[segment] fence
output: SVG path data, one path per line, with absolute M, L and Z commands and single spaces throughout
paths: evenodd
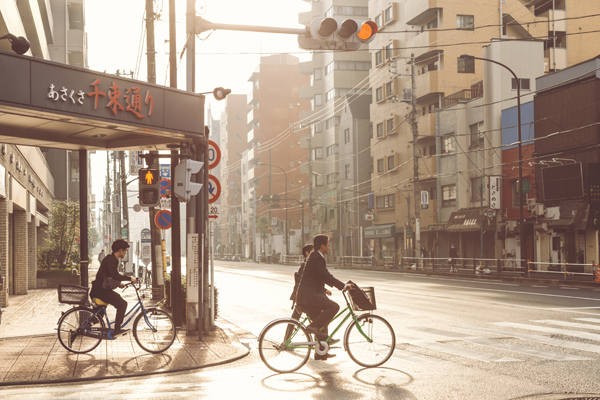
M 375 267 L 376 263 L 374 258 L 369 256 L 342 256 L 341 262 L 344 267 L 349 267 L 360 266 L 358 267 L 366 266 Z
M 443 271 L 445 270 L 450 271 L 453 269 L 459 273 L 492 274 L 521 274 L 526 271 L 519 264 L 525 260 L 513 259 L 489 259 L 467 258 L 449 258 L 447 257 L 441 258 L 403 257 L 400 264 L 400 269 Z
M 588 281 L 596 280 L 596 276 L 598 275 L 598 266 L 594 263 L 590 264 L 570 263 L 555 263 L 533 262 L 528 262 L 528 275 L 531 277 L 541 277 L 554 279 Z
M 282 256 L 283 260 L 283 264 L 294 265 L 300 265 L 300 264 L 303 260 L 304 259 L 302 255 L 297 254 L 294 254 L 290 255 L 284 255 Z

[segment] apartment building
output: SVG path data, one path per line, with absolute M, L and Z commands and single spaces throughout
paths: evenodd
M 246 232 L 255 232 L 259 219 L 266 218 L 268 222 L 268 241 L 253 241 L 253 235 L 248 234 L 244 237 L 253 253 L 247 256 L 255 257 L 263 253 L 299 254 L 302 242 L 301 235 L 304 220 L 301 195 L 302 189 L 307 186 L 306 177 L 301 174 L 300 169 L 307 159 L 307 150 L 300 147 L 300 143 L 306 135 L 296 126 L 301 114 L 309 110 L 309 101 L 300 97 L 301 87 L 309 85 L 309 77 L 300 73 L 299 58 L 288 55 L 275 55 L 261 58 L 259 65 L 249 79 L 251 86 L 248 102 L 247 124 L 248 128 L 247 139 L 249 150 L 247 154 L 247 164 L 242 164 L 241 174 L 247 179 L 242 186 L 242 195 L 248 195 L 246 203 L 242 204 L 242 209 L 248 210 L 252 207 L 253 215 L 247 212 L 242 228 Z
M 369 54 L 364 48 L 363 51 L 345 52 L 340 51 L 322 52 L 314 52 L 310 61 L 300 63 L 300 71 L 310 77 L 310 85 L 301 88 L 300 97 L 310 101 L 310 110 L 300 116 L 302 125 L 310 135 L 310 140 L 302 142 L 303 147 L 310 151 L 310 163 L 302 170 L 310 184 L 302 194 L 302 198 L 308 203 L 309 237 L 322 233 L 330 235 L 332 246 L 329 259 L 339 259 L 343 252 L 340 246 L 343 242 L 338 217 L 341 211 L 340 194 L 340 177 L 346 172 L 340 169 L 340 128 L 341 116 L 347 95 L 355 95 L 348 99 L 352 102 L 364 94 L 369 94 L 371 90 L 368 78 L 371 62 Z M 299 23 L 308 26 L 314 18 L 330 17 L 340 19 L 350 18 L 358 20 L 368 20 L 368 0 L 326 0 L 324 1 L 311 1 L 311 10 L 299 15 Z M 359 152 L 364 149 L 358 148 Z
M 543 69 L 533 68 L 537 74 L 562 69 L 580 60 L 580 45 L 596 35 L 568 35 L 576 31 L 590 30 L 586 16 L 599 6 L 590 1 L 575 2 L 553 1 L 486 1 L 474 3 L 445 0 L 410 0 L 393 2 L 376 0 L 369 2 L 369 17 L 379 25 L 377 37 L 370 45 L 373 67 L 370 72 L 373 95 L 371 118 L 373 137 L 371 141 L 374 220 L 373 252 L 378 260 L 421 254 L 414 251 L 418 240 L 431 255 L 445 257 L 448 243 L 440 243 L 440 235 L 453 232 L 447 230 L 453 212 L 474 207 L 479 198 L 475 194 L 484 173 L 469 172 L 468 176 L 459 177 L 465 171 L 482 171 L 501 161 L 497 156 L 477 159 L 490 144 L 486 144 L 483 133 L 501 126 L 500 115 L 504 104 L 489 108 L 474 122 L 467 118 L 454 118 L 455 130 L 448 133 L 446 123 L 441 132 L 436 111 L 483 96 L 482 102 L 489 102 L 481 83 L 487 70 L 497 100 L 502 100 L 511 94 L 512 86 L 500 89 L 498 85 L 511 85 L 510 77 L 497 78 L 501 73 L 501 67 L 491 67 L 478 60 L 459 58 L 464 54 L 487 57 L 482 47 L 497 39 L 504 41 L 519 40 L 537 40 L 542 42 Z M 473 155 L 464 159 L 469 165 L 459 163 L 456 168 L 448 169 L 442 158 L 449 152 Z M 517 60 L 504 53 L 510 63 L 530 72 L 532 60 L 531 54 Z M 476 141 L 458 142 L 459 132 L 467 137 L 478 137 Z M 492 44 L 490 48 L 501 50 L 502 45 Z M 529 74 L 526 79 L 534 80 L 537 76 Z M 500 134 L 494 141 L 501 144 Z M 483 191 L 484 201 L 490 195 Z M 599 53 L 586 49 L 584 53 Z
M 220 197 L 221 205 L 221 217 L 217 224 L 221 235 L 220 240 L 221 246 L 220 250 L 222 255 L 240 255 L 242 250 L 241 214 L 242 200 L 241 161 L 242 155 L 247 145 L 246 139 L 247 125 L 246 121 L 247 109 L 247 96 L 243 94 L 229 94 L 225 100 L 225 107 L 220 116 L 220 141 L 221 157 L 219 178 L 222 192 Z

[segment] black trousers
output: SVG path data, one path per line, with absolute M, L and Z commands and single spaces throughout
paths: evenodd
M 111 290 L 102 289 L 100 290 L 94 290 L 93 288 L 89 296 L 93 298 L 98 298 L 111 305 L 115 307 L 117 312 L 116 313 L 114 329 L 118 330 L 121 328 L 127 308 L 127 302 L 117 293 Z
M 339 311 L 340 307 L 337 303 L 327 298 L 321 300 L 321 304 L 317 305 L 302 305 L 301 307 L 304 312 L 309 316 L 312 321 L 309 326 L 313 327 L 322 331 L 324 335 L 328 336 L 328 326 Z

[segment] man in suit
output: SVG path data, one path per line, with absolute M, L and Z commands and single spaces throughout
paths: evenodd
M 326 340 L 328 336 L 328 326 L 339 310 L 339 305 L 326 297 L 332 293 L 325 289 L 325 284 L 336 288 L 342 290 L 350 286 L 340 281 L 331 275 L 327 269 L 325 257 L 329 252 L 330 248 L 329 237 L 325 235 L 316 235 L 313 240 L 314 246 L 314 251 L 310 255 L 307 261 L 299 283 L 296 301 L 297 305 L 311 318 L 312 323 L 307 326 L 307 331 L 315 336 L 320 341 Z M 324 360 L 336 356 L 333 354 L 326 354 L 322 356 L 315 354 L 315 360 Z M 339 339 L 330 339 L 329 345 L 339 342 Z

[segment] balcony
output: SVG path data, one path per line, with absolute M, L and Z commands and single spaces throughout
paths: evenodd
M 314 96 L 315 88 L 312 86 L 303 86 L 299 88 L 299 96 L 301 99 L 312 100 Z
M 421 25 L 428 22 L 433 19 L 441 8 L 438 4 L 438 0 L 410 0 L 405 3 L 405 16 L 407 25 Z
M 253 145 L 254 143 L 258 143 L 258 129 L 256 128 L 252 128 L 247 134 L 247 141 L 249 145 Z M 250 159 L 250 152 L 249 154 L 249 161 Z
M 258 100 L 259 93 L 258 89 L 254 89 L 254 88 L 248 93 L 247 97 L 248 105 L 253 106 L 258 104 Z
M 456 104 L 460 102 L 467 102 L 473 99 L 483 96 L 483 82 L 481 81 L 471 86 L 471 89 L 465 89 L 445 97 L 442 100 L 442 108 L 444 108 Z
M 411 39 L 407 40 L 406 47 L 411 48 L 411 50 L 418 62 L 423 62 L 428 59 L 438 54 L 440 50 L 436 48 L 436 44 L 438 44 L 438 37 L 440 34 L 440 32 L 434 31 L 424 31 L 424 32 Z
M 436 136 L 436 113 L 430 113 L 423 116 L 418 116 L 418 128 L 419 136 Z
M 443 93 L 443 89 L 440 84 L 440 75 L 443 71 L 435 70 L 421 75 L 416 78 L 416 93 L 418 102 L 422 99 L 429 96 L 438 94 Z
M 86 35 L 85 31 L 77 29 L 68 29 L 68 51 L 73 52 L 85 53 L 86 41 Z
M 312 61 L 307 61 L 303 62 L 299 62 L 299 73 L 305 75 L 309 75 L 313 74 L 314 67 L 318 65 Z
M 428 156 L 424 157 L 419 157 L 419 180 L 437 179 L 437 172 L 436 163 L 437 157 L 433 156 Z

